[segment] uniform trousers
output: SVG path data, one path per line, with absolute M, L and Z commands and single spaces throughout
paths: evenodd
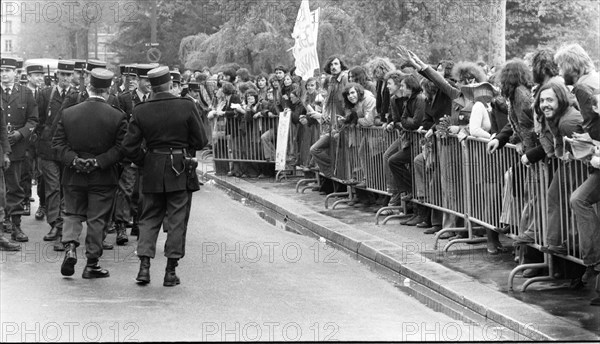
M 167 238 L 164 249 L 164 255 L 168 258 L 183 258 L 185 254 L 185 241 L 187 229 L 186 222 L 189 215 L 189 206 L 188 201 L 191 194 L 187 190 L 158 193 L 144 193 L 139 225 L 139 234 L 137 252 L 139 257 L 146 256 L 151 258 L 155 257 L 157 238 L 164 220 L 167 222 L 168 229 Z
M 62 167 L 59 162 L 51 160 L 41 159 L 41 167 L 44 179 L 46 204 L 47 210 L 47 222 L 52 226 L 59 228 L 63 228 L 63 221 L 62 216 L 65 209 L 64 201 L 61 192 L 61 183 Z
M 111 211 L 116 190 L 116 185 L 103 185 L 99 186 L 64 186 L 64 198 L 65 208 L 62 243 L 74 242 L 78 247 L 80 242 L 79 238 L 83 229 L 82 221 L 86 221 L 87 227 L 87 233 L 85 241 L 86 247 L 86 255 L 87 259 L 99 259 L 102 255 L 102 251 L 103 233 L 110 219 Z
M 126 163 L 120 177 L 117 191 L 115 196 L 114 221 L 121 223 L 127 223 L 132 220 L 132 215 L 134 218 L 137 213 L 137 206 L 134 201 L 133 196 L 136 185 L 136 181 L 139 175 L 138 171 L 138 167 L 132 167 L 130 163 Z
M 23 165 L 23 161 L 11 161 L 9 168 L 4 172 L 6 191 L 6 216 L 10 217 L 11 215 L 20 216 L 23 209 L 22 205 L 25 195 L 25 191 L 21 182 L 21 178 Z

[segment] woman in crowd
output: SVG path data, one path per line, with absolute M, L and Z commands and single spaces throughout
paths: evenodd
M 386 122 L 390 101 L 390 96 L 389 89 L 387 88 L 385 76 L 388 73 L 395 70 L 395 66 L 387 58 L 376 58 L 367 63 L 368 68 L 376 83 L 375 88 L 376 108 L 378 119 L 383 122 Z
M 256 86 L 258 90 L 257 92 L 258 94 L 258 101 L 259 103 L 267 99 L 267 94 L 269 87 L 268 79 L 268 75 L 262 73 L 256 77 Z
M 303 93 L 302 100 L 307 112 L 306 116 L 300 118 L 301 126 L 299 130 L 298 139 L 300 143 L 299 152 L 300 165 L 303 166 L 303 172 L 309 172 L 311 168 L 316 168 L 316 165 L 310 154 L 310 147 L 319 139 L 319 123 L 316 118 L 320 116 L 322 112 L 323 98 L 321 94 L 319 84 L 316 78 L 312 77 L 305 82 L 305 90 Z

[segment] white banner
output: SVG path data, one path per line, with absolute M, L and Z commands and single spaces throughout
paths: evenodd
M 320 8 L 310 13 L 309 0 L 302 0 L 301 4 L 295 24 L 292 35 L 295 41 L 295 45 L 292 49 L 295 60 L 296 74 L 300 76 L 305 80 L 314 75 L 314 70 L 320 68 L 317 52 L 317 45 Z
M 288 144 L 289 132 L 291 121 L 291 111 L 285 111 L 280 113 L 279 120 L 277 136 L 275 162 L 276 164 L 275 168 L 277 171 L 286 170 L 286 164 Z

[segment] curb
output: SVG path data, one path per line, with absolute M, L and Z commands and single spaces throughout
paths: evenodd
M 319 213 L 290 199 L 276 194 L 238 178 L 232 183 L 226 179 L 198 169 L 197 173 L 205 179 L 212 180 L 218 185 L 239 194 L 243 197 L 260 205 L 276 213 L 282 218 L 307 229 L 315 235 L 324 238 L 354 254 L 367 259 L 407 278 L 422 289 L 424 287 L 463 307 L 469 312 L 499 324 L 521 335 L 536 341 L 566 341 L 587 340 L 598 341 L 600 337 L 592 332 L 577 327 L 572 323 L 517 300 L 499 291 L 488 288 L 472 278 L 443 266 L 416 252 L 353 227 L 338 220 Z M 276 220 L 264 218 L 270 223 Z

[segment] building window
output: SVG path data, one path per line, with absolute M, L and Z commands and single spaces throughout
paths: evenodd
M 5 24 L 5 33 L 8 34 L 12 34 L 12 22 L 10 21 L 6 21 Z
M 5 51 L 8 52 L 12 52 L 12 40 L 6 40 L 5 43 Z

